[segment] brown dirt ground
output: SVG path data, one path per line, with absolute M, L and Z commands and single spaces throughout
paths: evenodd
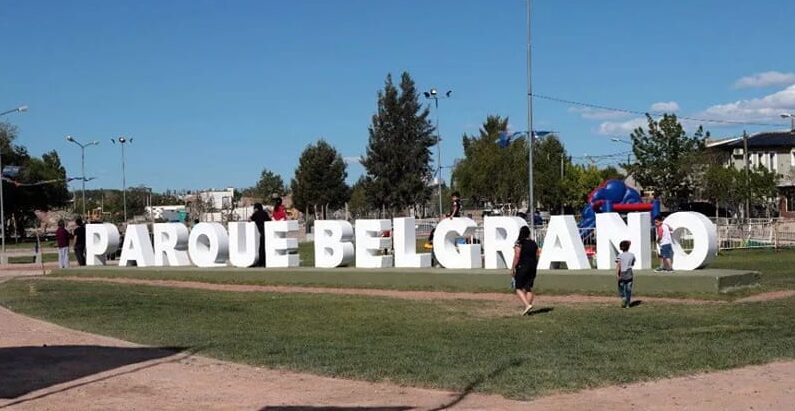
M 156 409 L 171 410 L 194 409 L 242 409 L 265 410 L 333 409 L 386 410 L 425 409 L 575 410 L 669 410 L 788 410 L 795 401 L 795 360 L 720 372 L 554 395 L 529 402 L 518 402 L 491 395 L 461 393 L 406 387 L 385 383 L 371 383 L 253 367 L 206 358 L 191 353 L 144 347 L 116 339 L 84 333 L 20 315 L 0 307 L 0 409 Z M 93 281 L 246 292 L 300 292 L 379 296 L 416 299 L 472 299 L 513 302 L 511 294 L 485 293 L 457 293 L 207 284 L 192 282 L 109 279 L 63 278 L 69 281 Z M 614 303 L 615 298 L 586 296 L 540 296 L 539 303 Z M 743 299 L 748 302 L 791 297 L 795 292 L 786 291 L 763 294 Z M 702 300 L 642 298 L 647 301 L 687 303 L 706 303 Z

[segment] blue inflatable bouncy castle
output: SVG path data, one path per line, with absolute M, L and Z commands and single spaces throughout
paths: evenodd
M 621 213 L 650 211 L 652 218 L 660 215 L 660 203 L 657 198 L 651 203 L 646 203 L 642 202 L 640 194 L 637 190 L 631 187 L 627 186 L 623 180 L 612 179 L 605 181 L 591 192 L 588 197 L 587 203 L 582 210 L 579 226 L 582 236 L 585 237 L 591 235 L 595 227 L 596 213 L 601 212 L 617 212 Z

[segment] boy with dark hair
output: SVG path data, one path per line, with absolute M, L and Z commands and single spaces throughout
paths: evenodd
M 632 267 L 635 262 L 635 257 L 633 253 L 629 252 L 631 241 L 625 240 L 620 242 L 619 247 L 621 252 L 616 259 L 616 270 L 618 282 L 618 291 L 622 301 L 622 308 L 629 308 L 631 303 L 631 296 L 634 277 Z
M 451 210 L 447 217 L 450 218 L 456 218 L 461 216 L 461 205 L 460 196 L 459 192 L 456 191 L 451 194 L 452 201 Z

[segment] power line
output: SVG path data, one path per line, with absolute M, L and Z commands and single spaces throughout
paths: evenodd
M 567 104 L 603 110 L 608 111 L 625 113 L 645 116 L 650 113 L 647 111 L 641 111 L 605 106 L 597 104 L 587 103 L 564 99 L 555 97 L 536 94 L 533 94 L 534 97 L 550 101 Z M 780 127 L 781 124 L 764 123 L 711 119 L 706 119 L 682 116 L 677 116 L 677 118 L 687 120 L 705 123 L 717 123 L 739 125 L 774 127 Z

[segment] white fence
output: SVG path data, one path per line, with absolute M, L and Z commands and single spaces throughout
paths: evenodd
M 717 235 L 719 250 L 726 250 L 748 248 L 766 248 L 795 247 L 795 220 L 763 219 L 753 219 L 747 222 L 743 222 L 735 219 L 726 219 L 722 218 L 717 220 Z M 437 219 L 419 219 L 416 224 L 418 239 L 426 238 L 437 223 Z M 692 239 L 690 233 L 685 230 L 677 230 L 674 239 L 686 250 L 691 249 Z M 596 241 L 593 229 L 582 229 L 580 233 L 587 250 L 595 249 Z M 540 244 L 543 240 L 546 233 L 546 225 L 536 227 L 536 241 Z M 481 241 L 483 236 L 483 227 L 479 226 L 472 238 L 477 241 Z M 654 240 L 654 229 L 650 228 Z

